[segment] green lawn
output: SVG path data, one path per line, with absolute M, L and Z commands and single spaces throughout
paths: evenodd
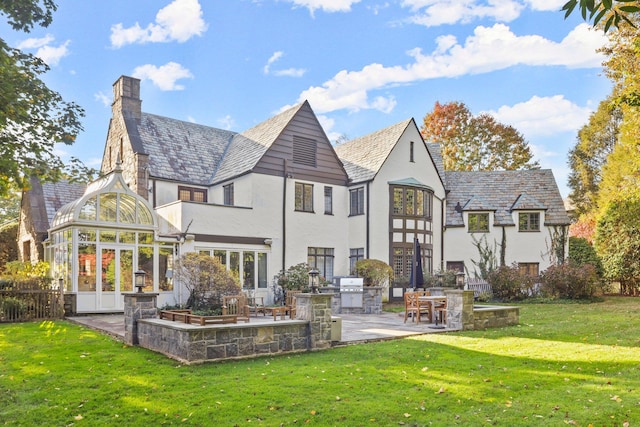
M 187 366 L 140 348 L 132 348 L 96 332 L 63 321 L 0 325 L 0 425 L 50 426 L 139 425 L 187 425 L 210 426 L 265 425 L 418 426 L 429 425 L 640 426 L 640 298 L 607 298 L 604 302 L 589 304 L 522 305 L 520 326 L 484 331 L 436 334 L 297 355 Z

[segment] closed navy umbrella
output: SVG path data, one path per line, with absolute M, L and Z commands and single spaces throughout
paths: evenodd
M 424 279 L 422 266 L 421 245 L 416 237 L 414 246 L 412 268 L 410 279 L 410 283 L 414 289 L 416 288 L 423 287 L 424 283 Z

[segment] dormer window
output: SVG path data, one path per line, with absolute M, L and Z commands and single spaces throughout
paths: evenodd
M 489 213 L 468 213 L 468 232 L 472 233 L 477 232 L 489 232 Z
M 535 232 L 540 231 L 540 214 L 536 212 L 520 212 L 519 215 L 519 231 L 524 232 Z

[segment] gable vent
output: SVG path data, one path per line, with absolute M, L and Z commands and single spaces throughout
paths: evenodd
M 293 139 L 293 160 L 294 164 L 304 165 L 313 167 L 317 167 L 316 158 L 317 144 L 315 140 L 310 139 L 302 137 L 294 136 Z

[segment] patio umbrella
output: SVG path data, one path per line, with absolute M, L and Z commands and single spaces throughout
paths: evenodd
M 416 237 L 414 246 L 412 268 L 410 279 L 410 283 L 414 289 L 420 287 L 424 286 L 424 279 L 422 265 L 421 247 L 419 242 Z

